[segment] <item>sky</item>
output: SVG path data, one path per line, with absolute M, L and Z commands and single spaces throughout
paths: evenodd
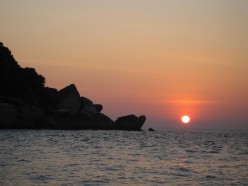
M 104 107 L 103 112 L 114 120 L 119 116 L 130 114 L 147 115 L 146 127 L 160 128 L 187 127 L 222 127 L 227 128 L 248 127 L 248 0 L 242 0 L 41 0 L 0 0 L 0 39 L 12 52 L 15 58 L 22 67 L 33 67 L 46 78 L 46 86 L 53 87 L 60 89 L 72 83 L 76 85 L 81 95 L 89 98 L 96 103 L 101 103 Z M 186 126 L 182 125 L 180 119 L 182 115 L 189 115 L 192 121 Z

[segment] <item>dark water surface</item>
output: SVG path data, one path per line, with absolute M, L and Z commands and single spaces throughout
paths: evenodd
M 248 132 L 240 132 L 201 130 L 168 130 L 161 132 L 155 132 L 99 131 L 68 131 L 46 130 L 0 130 L 0 185 L 244 185 L 248 184 Z

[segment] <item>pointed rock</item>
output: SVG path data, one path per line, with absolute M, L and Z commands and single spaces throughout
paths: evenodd
M 75 85 L 73 84 L 70 85 L 62 89 L 58 92 L 59 101 L 58 108 L 60 110 L 66 110 L 71 114 L 69 115 L 74 115 L 79 111 L 80 105 L 80 96 Z

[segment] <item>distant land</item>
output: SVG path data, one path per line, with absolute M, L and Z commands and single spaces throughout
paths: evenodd
M 138 117 L 133 114 L 119 117 L 115 122 L 113 120 L 101 112 L 104 107 L 100 104 L 96 104 L 88 98 L 81 96 L 74 84 L 69 85 L 64 88 L 59 90 L 45 86 L 45 77 L 37 73 L 35 69 L 27 67 L 23 68 L 19 65 L 11 53 L 11 51 L 0 42 L 0 129 L 52 129 L 75 130 L 91 129 L 96 130 L 140 130 L 145 122 L 146 116 L 143 115 Z

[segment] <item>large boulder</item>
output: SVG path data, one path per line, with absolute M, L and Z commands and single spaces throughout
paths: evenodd
M 48 117 L 44 114 L 42 110 L 35 106 L 30 104 L 28 104 L 18 99 L 14 98 L 1 98 L 0 101 L 0 128 L 5 129 L 32 129 L 45 128 L 49 128 L 49 122 Z
M 114 129 L 114 121 L 112 120 L 107 116 L 101 113 L 96 113 L 98 114 L 87 112 L 89 111 L 81 110 L 80 112 L 80 116 L 82 120 L 86 122 L 88 124 L 86 129 L 106 130 Z
M 96 111 L 100 113 L 102 111 L 103 107 L 101 104 L 94 104 L 94 106 L 96 110 Z
M 57 109 L 57 106 L 59 102 L 58 92 L 57 89 L 53 88 L 45 87 L 41 92 L 39 100 L 39 105 L 38 103 L 39 108 L 40 108 L 45 112 L 47 113 L 45 114 L 48 114 L 52 112 Z
M 50 127 L 49 123 L 48 118 L 41 109 L 33 105 L 26 105 L 21 108 L 19 108 L 19 119 L 23 121 L 23 126 L 26 126 L 23 128 L 35 129 L 50 128 Z
M 80 99 L 81 106 L 80 109 L 82 107 L 89 106 L 93 105 L 93 101 L 85 97 L 81 96 Z
M 103 129 L 114 129 L 114 123 L 115 125 L 114 121 L 104 114 L 102 113 L 98 113 L 96 117 L 100 124 L 100 127 Z
M 105 130 L 109 130 L 114 128 L 114 122 L 110 118 L 105 115 L 101 113 L 94 113 L 89 111 L 85 109 L 80 110 L 77 114 L 72 116 L 68 110 L 64 109 L 60 109 L 53 112 L 52 113 L 52 118 L 54 121 L 53 125 L 52 123 L 52 128 L 59 129 L 86 129 Z
M 100 113 L 103 108 L 104 107 L 100 104 L 94 104 L 92 103 L 94 102 L 89 99 L 85 97 L 80 97 L 80 111 L 84 112 L 85 111 L 91 113 L 97 114 Z
M 118 130 L 141 130 L 141 128 L 143 125 L 146 119 L 146 117 L 142 115 L 143 116 L 138 117 L 134 115 L 126 115 L 128 116 L 123 116 L 118 118 L 115 122 L 115 128 Z
M 66 110 L 70 113 L 69 114 L 73 116 L 74 115 L 79 111 L 80 105 L 80 96 L 78 91 L 77 90 L 76 86 L 73 84 L 70 85 L 62 89 L 58 92 L 58 97 L 59 101 L 58 106 L 58 110 Z
M 75 130 L 76 129 L 86 129 L 88 128 L 88 124 L 85 120 L 81 118 L 79 114 L 72 116 L 68 111 L 64 110 L 57 110 L 52 114 L 52 118 L 54 122 L 53 124 L 52 122 L 52 128 L 57 129 Z

